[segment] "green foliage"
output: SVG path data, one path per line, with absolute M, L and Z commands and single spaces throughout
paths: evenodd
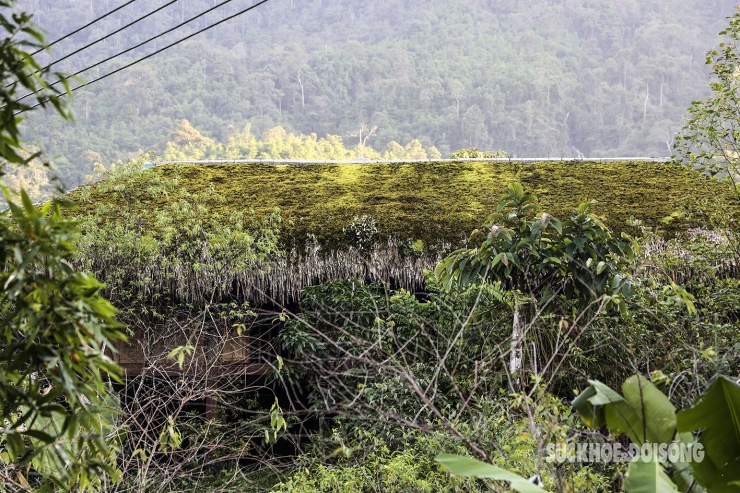
M 161 430 L 158 441 L 159 449 L 162 453 L 166 455 L 177 450 L 181 447 L 183 436 L 177 427 L 174 419 L 172 416 L 168 416 L 166 421 Z
M 52 72 L 47 68 L 42 68 L 30 52 L 45 49 L 42 33 L 32 22 L 32 16 L 24 12 L 10 12 L 15 6 L 15 0 L 1 0 L 0 5 L 0 24 L 3 34 L 0 43 L 0 78 L 3 82 L 0 91 L 0 157 L 9 163 L 26 164 L 38 156 L 38 153 L 25 158 L 20 151 L 21 147 L 19 125 L 23 120 L 19 113 L 29 110 L 37 103 L 42 107 L 52 107 L 66 119 L 72 119 L 62 98 L 69 89 L 68 82 L 63 83 L 61 89 L 46 80 L 50 77 L 64 78 L 64 74 Z M 30 99 L 25 98 L 26 94 L 33 94 Z
M 656 458 L 651 461 L 639 457 L 630 464 L 627 474 L 626 492 L 642 492 L 677 491 L 676 485 L 683 491 L 703 491 L 698 485 L 710 492 L 740 492 L 738 458 L 740 454 L 740 423 L 737 418 L 740 407 L 740 385 L 725 377 L 719 376 L 695 402 L 693 406 L 678 413 L 665 395 L 649 381 L 640 375 L 636 375 L 624 382 L 622 396 L 598 381 L 590 381 L 590 386 L 572 402 L 588 427 L 597 428 L 604 426 L 615 435 L 626 434 L 634 444 L 667 444 L 673 441 L 689 447 L 695 442 L 691 432 L 703 430 L 696 446 L 702 446 L 703 460 L 688 460 L 668 454 L 669 464 L 659 464 Z M 666 481 L 669 477 L 676 484 L 671 484 Z
M 278 440 L 278 436 L 281 431 L 287 431 L 287 422 L 283 416 L 283 411 L 279 404 L 278 398 L 276 396 L 275 400 L 270 409 L 270 423 L 269 430 L 265 430 L 265 443 L 275 442 Z
M 623 397 L 598 381 L 590 381 L 590 386 L 573 401 L 573 405 L 578 411 L 585 423 L 592 428 L 606 426 L 615 434 L 626 434 L 633 443 L 640 445 L 647 443 L 667 443 L 673 438 L 676 425 L 675 409 L 668 399 L 648 380 L 637 374 L 625 381 L 622 387 Z
M 183 119 L 162 154 L 162 159 L 166 161 L 199 160 L 210 159 L 219 160 L 223 159 L 328 160 L 412 160 L 427 159 L 428 154 L 439 159 L 439 152 L 433 147 L 426 150 L 417 139 L 404 146 L 394 142 L 389 143 L 385 150 L 377 151 L 366 145 L 359 144 L 354 147 L 347 147 L 340 135 L 330 135 L 320 138 L 314 133 L 307 135 L 298 135 L 288 132 L 280 126 L 266 130 L 260 138 L 252 134 L 251 125 L 247 125 L 243 131 L 232 133 L 226 143 L 218 143 L 204 136 Z
M 27 193 L 21 190 L 19 203 L 3 185 L 7 208 L 0 213 L 0 336 L 0 422 L 4 426 L 0 438 L 0 489 L 14 491 L 38 487 L 43 491 L 92 491 L 108 480 L 117 478 L 115 441 L 109 441 L 114 402 L 108 398 L 110 378 L 117 379 L 120 369 L 105 352 L 115 351 L 114 344 L 125 339 L 114 317 L 117 310 L 98 294 L 103 285 L 90 276 L 76 271 L 71 266 L 77 229 L 74 222 L 63 217 L 62 208 L 71 205 L 63 200 L 36 208 Z M 40 154 L 26 156 L 20 140 L 19 125 L 23 119 L 19 114 L 38 106 L 51 107 L 66 119 L 71 118 L 61 97 L 68 88 L 67 82 L 61 84 L 62 90 L 46 81 L 46 77 L 63 75 L 41 67 L 29 50 L 42 50 L 45 45 L 39 30 L 31 23 L 31 16 L 21 12 L 9 12 L 16 2 L 1 0 L 0 24 L 4 33 L 0 46 L 0 156 L 6 163 L 27 164 Z M 30 99 L 19 95 L 28 90 Z
M 689 108 L 687 122 L 676 142 L 676 150 L 681 159 L 713 176 L 728 178 L 737 192 L 740 175 L 740 119 L 738 119 L 737 107 L 740 102 L 740 83 L 738 41 L 740 41 L 740 9 L 736 9 L 727 28 L 720 33 L 724 40 L 719 47 L 708 52 L 706 62 L 712 69 L 714 79 L 710 85 L 712 93 L 707 99 L 693 102 Z
M 736 493 L 740 491 L 740 385 L 726 377 L 720 375 L 695 402 L 693 406 L 678 413 L 676 430 L 681 433 L 687 433 L 703 430 L 698 442 L 705 448 L 705 461 L 692 463 L 695 479 L 709 491 L 723 493 Z
M 423 430 L 431 422 L 475 454 L 495 449 L 492 465 L 527 478 L 537 472 L 548 490 L 562 491 L 606 489 L 603 475 L 586 470 L 552 473 L 548 467 L 536 467 L 542 444 L 600 440 L 575 433 L 558 406 L 559 398 L 549 398 L 533 390 L 507 398 L 493 390 L 502 383 L 501 342 L 506 341 L 511 307 L 516 302 L 507 287 L 517 286 L 530 294 L 536 284 L 521 278 L 537 271 L 534 266 L 513 274 L 518 265 L 507 256 L 508 266 L 500 259 L 500 276 L 491 275 L 491 283 L 453 282 L 443 291 L 437 278 L 429 278 L 426 304 L 377 287 L 367 287 L 358 282 L 329 283 L 306 290 L 299 318 L 288 323 L 286 349 L 315 392 L 317 408 L 339 409 L 352 428 L 369 427 L 386 440 L 394 440 L 394 418 Z M 648 244 L 652 257 L 632 259 L 632 242 L 612 240 L 602 223 L 589 215 L 584 205 L 570 220 L 582 230 L 536 213 L 536 202 L 521 186 L 512 185 L 498 210 L 499 234 L 490 225 L 475 254 L 486 251 L 485 241 L 520 247 L 520 264 L 537 261 L 536 253 L 559 240 L 573 247 L 544 257 L 548 261 L 584 253 L 581 266 L 593 270 L 591 279 L 608 270 L 622 272 L 630 268 L 634 282 L 624 303 L 630 307 L 624 318 L 606 314 L 596 319 L 578 319 L 583 325 L 574 333 L 551 317 L 542 316 L 532 323 L 541 333 L 533 367 L 543 369 L 548 388 L 564 395 L 576 374 L 590 372 L 612 383 L 630 368 L 666 368 L 669 373 L 653 372 L 656 382 L 667 383 L 680 399 L 693 391 L 684 388 L 686 367 L 693 367 L 697 379 L 709 378 L 720 363 L 732 371 L 737 304 L 731 287 L 735 279 L 722 277 L 734 271 L 715 267 L 732 249 L 725 251 L 700 240 L 702 233 L 694 233 L 693 256 L 685 257 L 680 248 L 692 243 L 676 240 L 660 255 L 653 244 Z M 636 443 L 681 441 L 687 445 L 694 440 L 690 434 L 678 433 L 675 407 L 653 384 L 639 376 L 626 380 L 621 395 L 594 381 L 593 394 L 585 394 L 575 402 L 596 428 L 603 425 L 628 436 Z M 690 465 L 678 462 L 667 469 L 655 462 L 629 464 L 624 482 L 629 491 L 665 491 L 692 482 Z M 687 285 L 672 281 L 688 259 L 692 261 Z M 497 414 L 505 402 L 530 416 Z M 696 341 L 713 341 L 724 354 L 720 360 L 709 346 L 699 346 Z M 613 248 L 584 241 L 582 249 L 576 244 L 580 231 L 596 243 L 602 241 Z M 548 376 L 548 364 L 557 359 L 556 375 Z M 333 469 L 334 481 L 341 476 L 342 469 Z M 513 421 L 517 424 L 512 428 L 496 424 Z M 611 474 L 616 470 L 609 467 L 598 472 Z M 602 255 L 606 260 L 594 261 L 593 255 Z M 397 450 L 406 450 L 407 445 L 401 442 Z M 732 409 L 714 404 L 714 409 Z
M 494 151 L 481 151 L 476 148 L 471 148 L 467 149 L 460 149 L 453 152 L 450 156 L 451 159 L 459 159 L 463 158 L 467 159 L 486 158 L 505 158 L 508 156 L 506 152 L 502 150 Z
M 192 345 L 187 345 L 185 346 L 180 346 L 173 349 L 168 353 L 167 358 L 169 360 L 176 360 L 178 368 L 182 370 L 184 364 L 186 359 L 194 353 L 195 349 Z
M 441 454 L 435 459 L 454 475 L 465 477 L 473 477 L 491 479 L 508 482 L 513 490 L 520 493 L 544 493 L 544 490 L 526 479 L 519 476 L 504 469 L 477 460 L 462 456 L 447 454 Z
M 629 468 L 625 475 L 625 491 L 632 493 L 668 493 L 678 491 L 677 487 L 670 479 L 659 462 L 654 459 L 649 461 L 637 460 L 631 463 Z
M 277 252 L 277 241 L 281 220 L 275 210 L 262 219 L 249 210 L 229 210 L 224 208 L 226 199 L 211 186 L 193 193 L 182 189 L 178 177 L 153 176 L 144 189 L 136 189 L 141 162 L 111 169 L 109 179 L 97 183 L 98 192 L 105 194 L 110 202 L 98 204 L 93 215 L 82 217 L 81 226 L 85 234 L 79 243 L 78 259 L 80 264 L 106 282 L 111 288 L 110 295 L 121 307 L 144 302 L 151 308 L 175 301 L 201 304 L 228 298 L 234 277 Z M 101 228 L 108 215 L 114 213 L 120 220 Z M 160 204 L 156 210 L 141 206 L 152 203 Z M 81 201 L 87 201 L 86 190 L 81 190 Z M 118 205 L 119 201 L 125 203 L 125 208 Z
M 366 251 L 376 242 L 379 231 L 375 219 L 366 215 L 361 216 L 355 216 L 350 224 L 343 229 L 343 231 L 348 240 L 349 244 L 358 248 L 363 251 Z
M 497 211 L 483 227 L 487 237 L 478 243 L 479 229 L 473 232 L 470 241 L 475 247 L 455 251 L 437 265 L 434 276 L 449 290 L 453 285 L 468 286 L 491 282 L 499 283 L 514 294 L 514 306 L 509 369 L 512 374 L 518 374 L 522 364 L 524 339 L 527 326 L 541 313 L 560 312 L 562 326 L 575 325 L 582 311 L 599 312 L 604 302 L 617 304 L 624 311 L 626 305 L 623 298 L 631 293 L 631 284 L 625 273 L 625 260 L 633 256 L 631 242 L 615 240 L 600 220 L 589 213 L 590 203 L 581 204 L 569 219 L 562 222 L 546 213 L 535 219 L 531 219 L 537 207 L 536 196 L 524 192 L 521 184 L 513 181 L 497 207 Z
M 497 212 L 483 227 L 483 231 L 475 230 L 470 240 L 476 248 L 455 251 L 435 268 L 435 273 L 439 280 L 449 287 L 454 283 L 468 285 L 488 280 L 502 282 L 508 287 L 534 299 L 544 305 L 552 303 L 554 297 L 583 307 L 603 295 L 624 295 L 630 290 L 625 276 L 620 274 L 620 264 L 633 255 L 631 242 L 614 239 L 601 221 L 590 213 L 591 204 L 585 203 L 579 206 L 570 218 L 562 222 L 546 213 L 535 219 L 531 218 L 538 203 L 533 195 L 525 193 L 521 184 L 513 182 L 497 207 Z M 475 238 L 482 233 L 487 236 L 479 244 Z
M 740 334 L 740 314 L 737 293 L 738 283 L 736 271 L 737 254 L 735 234 L 730 232 L 720 233 L 694 230 L 689 238 L 666 241 L 653 237 L 643 243 L 643 253 L 634 265 L 635 296 L 628 301 L 629 315 L 619 320 L 607 320 L 602 332 L 623 342 L 614 347 L 613 359 L 602 359 L 603 365 L 614 368 L 615 372 L 609 380 L 609 385 L 619 385 L 626 377 L 624 361 L 651 362 L 650 368 L 633 363 L 631 372 L 660 370 L 671 389 L 671 399 L 679 406 L 688 406 L 694 398 L 706 388 L 717 374 L 734 374 L 740 363 L 740 345 L 736 342 Z M 599 364 L 590 367 L 590 375 L 595 375 Z M 686 378 L 689 367 L 691 378 Z
M 91 489 L 114 470 L 113 455 L 116 447 L 105 438 L 109 430 L 103 415 L 108 412 L 106 377 L 118 375 L 119 369 L 104 352 L 124 338 L 114 317 L 116 310 L 98 294 L 103 286 L 92 277 L 71 268 L 76 230 L 73 222 L 63 218 L 61 203 L 48 204 L 37 210 L 25 193 L 21 193 L 22 204 L 17 204 L 5 189 L 9 208 L 0 214 L 0 234 L 2 238 L 0 282 L 3 287 L 0 297 L 0 322 L 3 344 L 0 354 L 0 415 L 7 425 L 0 439 L 1 458 L 5 471 L 13 471 L 7 480 L 21 480 L 32 461 L 42 461 L 43 480 L 47 487 Z
M 560 467 L 555 471 L 538 470 L 537 450 L 546 443 L 570 440 L 578 432 L 568 408 L 558 399 L 544 393 L 510 397 L 501 390 L 506 381 L 502 351 L 508 340 L 511 321 L 511 299 L 500 285 L 489 284 L 459 292 L 440 291 L 432 278 L 427 288 L 431 291 L 425 303 L 404 292 L 387 292 L 380 286 L 367 286 L 355 281 L 328 283 L 305 290 L 298 317 L 287 322 L 281 341 L 292 378 L 305 382 L 315 412 L 334 414 L 338 409 L 346 422 L 347 435 L 358 429 L 370 429 L 396 450 L 407 451 L 408 443 L 399 440 L 398 423 L 429 432 L 434 429 L 458 446 L 476 454 L 491 450 L 498 467 L 513 469 L 527 477 L 542 472 L 546 484 L 574 484 L 575 491 L 602 490 L 607 480 L 596 470 L 580 469 L 578 464 Z M 544 369 L 549 355 L 538 354 L 538 364 Z M 572 380 L 573 374 L 563 369 L 563 380 Z
M 414 417 L 413 426 L 442 426 L 453 423 L 459 440 L 467 439 L 483 445 L 485 450 L 503 450 L 506 455 L 496 466 L 514 469 L 526 478 L 536 473 L 538 434 L 526 428 L 520 411 L 509 413 L 506 395 L 496 393 L 505 381 L 501 356 L 502 343 L 508 340 L 513 300 L 505 285 L 509 280 L 445 292 L 433 278 L 428 281 L 429 298 L 423 304 L 408 293 L 387 291 L 383 286 L 347 281 L 321 285 L 305 290 L 299 320 L 290 320 L 281 336 L 288 370 L 305 381 L 316 411 L 337 411 L 366 419 L 351 422 L 353 427 L 371 427 L 394 453 L 407 450 L 393 438 L 399 429 L 386 422 L 388 417 Z M 543 369 L 551 356 L 558 362 L 542 372 L 552 381 L 550 389 L 562 396 L 570 392 L 575 378 L 585 372 L 610 383 L 644 362 L 666 369 L 666 379 L 677 378 L 677 389 L 687 380 L 680 375 L 690 366 L 709 376 L 715 363 L 702 358 L 691 345 L 700 340 L 718 350 L 733 339 L 733 280 L 713 277 L 703 285 L 670 285 L 662 275 L 671 277 L 680 262 L 667 257 L 661 262 L 649 262 L 666 273 L 649 277 L 639 270 L 628 318 L 620 319 L 607 316 L 583 325 L 582 332 L 571 333 L 559 326 L 556 319 L 543 317 L 536 321 L 544 336 L 534 358 Z M 189 258 L 190 231 L 177 231 L 180 222 L 190 230 L 225 221 L 223 213 L 234 209 L 248 181 L 263 179 L 252 167 L 164 167 L 140 173 L 135 168 L 117 178 L 77 191 L 90 211 L 94 200 L 105 199 L 137 220 L 130 222 L 152 237 L 151 246 L 168 245 L 166 251 Z M 308 205 L 323 182 L 335 180 L 327 189 L 341 194 L 342 173 L 365 173 L 364 167 L 318 167 L 314 169 L 255 167 L 262 172 L 298 183 Z M 546 485 L 559 484 L 556 478 L 577 478 L 581 491 L 604 490 L 612 470 L 605 473 L 597 469 L 542 477 Z M 544 220 L 529 205 L 521 188 L 499 212 L 506 218 L 509 211 L 522 216 L 521 231 L 532 236 L 531 222 Z M 724 331 L 692 324 L 704 309 L 708 311 L 702 323 L 709 322 L 710 312 L 718 315 L 715 323 L 726 326 Z M 697 247 L 697 266 L 711 264 L 709 255 L 717 250 L 709 244 Z M 559 427 L 568 422 L 553 405 L 539 411 Z M 354 463 L 345 471 L 335 467 L 326 475 L 344 480 L 361 472 Z M 114 216 L 112 206 L 97 202 L 100 214 L 93 224 L 104 223 Z M 350 227 L 355 216 L 348 216 L 336 233 L 343 239 L 355 232 Z M 162 218 L 155 230 L 149 226 L 158 208 L 174 219 Z M 366 226 L 374 221 L 380 235 L 384 232 L 381 221 L 370 215 L 360 222 Z M 426 171 L 446 168 L 432 164 L 429 169 L 409 167 L 408 174 L 417 170 L 424 182 Z M 428 389 L 432 404 L 424 401 L 415 388 Z M 213 181 L 188 193 L 197 178 Z M 606 229 L 596 221 L 587 223 L 598 235 Z M 457 169 L 461 175 L 478 169 L 477 163 Z M 550 219 L 546 227 L 544 236 L 558 234 Z M 261 443 L 268 425 L 264 423 L 257 435 Z M 686 309 L 693 295 L 697 314 Z M 490 409 L 507 409 L 488 419 Z M 315 462 L 307 465 L 312 474 L 320 468 Z M 280 193 L 282 182 L 275 179 L 272 183 Z M 399 174 L 406 172 L 403 164 L 394 170 Z M 101 233 L 90 227 L 91 239 Z M 446 355 L 445 366 L 440 367 L 440 355 Z M 503 425 L 515 420 L 516 429 Z M 312 477 L 303 481 L 313 488 Z M 311 214 L 309 205 L 300 214 Z M 262 200 L 253 196 L 247 204 Z M 144 188 L 143 176 L 151 179 Z M 199 210 L 193 220 L 187 215 Z M 729 358 L 721 364 L 733 365 Z M 284 220 L 287 229 L 295 227 Z M 480 173 L 480 180 L 491 180 Z
M 347 457 L 339 460 L 334 464 L 317 464 L 302 468 L 295 472 L 286 480 L 275 486 L 271 491 L 275 493 L 377 493 L 392 491 L 401 491 L 410 493 L 457 492 L 478 490 L 472 481 L 456 480 L 450 478 L 427 456 L 412 445 L 404 450 L 394 451 L 380 442 L 375 444 L 368 450 L 362 451 L 362 458 L 353 460 L 352 451 L 347 448 Z M 336 451 L 341 453 L 341 448 Z
M 307 383 L 316 414 L 343 415 L 344 436 L 326 453 L 317 433 L 309 448 L 323 453 L 297 458 L 300 467 L 275 491 L 476 491 L 483 483 L 448 477 L 431 459 L 439 451 L 476 454 L 517 475 L 509 480 L 539 474 L 546 488 L 562 491 L 606 491 L 617 467 L 543 464 L 542 445 L 584 439 L 571 413 L 536 381 L 521 394 L 507 395 L 502 360 L 512 309 L 526 294 L 555 305 L 555 316 L 542 311 L 532 323 L 540 336 L 532 359 L 550 390 L 566 396 L 577 374 L 588 373 L 609 384 L 630 367 L 661 368 L 653 376 L 685 400 L 696 395 L 686 385 L 688 368 L 701 380 L 737 368 L 738 284 L 711 260 L 712 244 L 697 245 L 690 263 L 680 256 L 650 265 L 666 272 L 645 274 L 638 265 L 626 318 L 608 316 L 571 325 L 557 320 L 582 315 L 569 309 L 624 286 L 612 283 L 630 246 L 609 236 L 632 218 L 669 237 L 737 215 L 737 203 L 722 185 L 672 163 L 582 163 L 430 163 L 423 165 L 162 167 L 140 173 L 141 162 L 117 168 L 106 181 L 80 189 L 81 254 L 73 260 L 64 239 L 63 257 L 105 277 L 108 294 L 149 332 L 212 334 L 244 331 L 247 310 L 232 299 L 246 296 L 244 277 L 277 254 L 311 245 L 329 256 L 357 247 L 364 255 L 386 240 L 397 241 L 410 257 L 459 247 L 462 237 L 493 211 L 506 183 L 520 181 L 497 212 L 501 227 L 467 246 L 480 246 L 491 281 L 481 286 L 476 272 L 469 270 L 464 287 L 446 291 L 430 276 L 424 303 L 405 291 L 348 280 L 307 289 L 300 318 L 290 319 L 282 336 L 288 370 Z M 264 40 L 267 31 L 302 41 L 307 23 L 282 24 L 317 11 L 347 20 L 329 24 L 381 42 L 335 42 L 326 30 L 303 45 L 240 44 L 226 49 L 196 43 L 156 65 L 137 67 L 118 87 L 93 87 L 110 103 L 102 106 L 80 94 L 91 137 L 73 141 L 53 121 L 36 129 L 69 144 L 63 152 L 87 164 L 105 158 L 156 145 L 166 158 L 368 158 L 421 159 L 440 155 L 428 137 L 444 135 L 443 150 L 460 147 L 501 145 L 517 153 L 570 154 L 570 141 L 588 153 L 639 148 L 659 156 L 667 141 L 682 85 L 671 74 L 648 75 L 646 54 L 630 47 L 630 67 L 605 63 L 593 52 L 617 53 L 620 39 L 648 39 L 655 56 L 689 72 L 690 49 L 670 59 L 672 39 L 694 39 L 683 12 L 668 25 L 640 23 L 678 10 L 647 2 L 619 7 L 575 2 L 568 13 L 556 2 L 523 17 L 509 2 L 489 2 L 440 16 L 433 3 L 423 12 L 392 1 L 370 4 L 350 15 L 346 4 L 293 2 L 284 16 L 267 11 L 256 24 L 235 29 L 233 41 Z M 31 248 L 5 252 L 8 286 L 27 286 L 30 295 L 2 303 L 3 315 L 26 306 L 13 338 L 28 332 L 55 338 L 78 335 L 84 344 L 58 355 L 59 364 L 94 364 L 71 368 L 71 376 L 90 378 L 96 396 L 103 394 L 96 365 L 115 371 L 102 352 L 105 337 L 87 342 L 84 327 L 97 327 L 112 342 L 116 337 L 108 304 L 93 304 L 102 286 L 86 277 L 58 295 L 47 282 L 10 277 L 14 271 L 46 274 L 51 265 L 73 275 L 65 261 L 17 269 L 42 241 L 18 233 L 34 230 L 13 225 L 13 241 Z M 105 428 L 101 401 L 68 398 L 56 385 L 35 412 L 23 399 L 9 423 L 18 430 L 3 436 L 3 462 L 33 451 L 17 463 L 52 479 L 62 473 L 60 490 L 93 483 L 82 461 L 97 457 L 102 472 L 113 450 L 83 444 L 88 437 L 98 444 Z M 157 445 L 133 452 L 133 466 L 154 462 L 155 450 L 173 459 L 192 454 L 171 489 L 205 489 L 220 467 L 226 481 L 212 480 L 212 489 L 241 489 L 243 449 L 272 445 L 290 434 L 291 412 L 276 403 L 247 426 L 172 417 L 148 430 Z M 604 404 L 603 421 L 639 440 L 666 438 L 664 426 L 682 428 L 669 401 L 644 379 L 634 378 L 617 398 L 602 387 L 588 400 L 595 423 Z M 714 390 L 697 415 L 686 414 L 685 428 L 707 428 L 736 414 L 736 403 Z M 662 464 L 631 464 L 626 478 L 629 489 L 666 487 Z M 576 33 L 546 44 L 538 32 L 509 37 L 509 24 L 538 26 L 568 25 Z M 547 215 L 536 216 L 525 188 L 538 196 L 543 208 L 562 218 L 584 201 L 598 196 L 602 222 L 585 206 L 564 222 Z M 42 370 L 20 383 L 45 391 L 56 375 L 47 356 L 59 347 L 46 344 Z M 709 432 L 704 438 L 719 458 L 706 467 L 732 467 L 737 451 Z M 478 45 L 488 57 L 434 51 L 443 31 L 455 33 L 459 42 L 443 48 Z M 339 136 L 295 135 L 275 125 L 286 121 L 295 128 L 321 128 L 360 139 L 356 148 L 348 148 Z M 382 9 L 393 8 L 408 29 L 390 25 L 364 34 L 361 19 L 387 18 Z M 375 153 L 354 130 L 367 119 L 381 131 L 370 143 L 388 147 Z M 589 90 L 567 80 L 563 66 L 587 67 Z M 201 355 L 189 343 L 169 353 L 180 368 Z M 582 41 L 589 54 L 560 63 L 549 50 L 568 53 Z M 16 354 L 29 360 L 12 371 L 25 371 L 36 356 L 20 345 Z M 257 138 L 250 127 L 235 134 L 228 126 L 244 127 L 243 114 L 253 115 Z M 149 487 L 143 474 L 126 478 L 131 489 Z M 48 300 L 61 308 L 44 319 L 38 307 Z M 63 469 L 46 450 L 72 458 L 72 467 Z M 65 223 L 50 208 L 33 220 Z M 167 144 L 167 133 L 187 114 L 202 131 L 184 121 Z M 198 447 L 210 448 L 210 469 L 199 462 Z M 83 324 L 69 322 L 73 307 L 91 320 Z M 400 49 L 389 40 L 394 32 L 409 33 Z M 496 30 L 490 44 L 478 42 L 487 25 Z M 460 271 L 479 267 L 470 257 L 456 264 Z M 59 434 L 59 448 L 45 447 L 42 439 Z M 85 404 L 87 408 L 69 418 L 61 411 Z M 53 3 L 41 7 L 51 17 L 60 12 Z M 198 87 L 208 88 L 209 100 L 194 96 Z M 592 128 L 603 129 L 599 137 L 583 137 Z M 511 81 L 514 95 L 498 89 Z M 619 17 L 623 30 L 607 23 Z M 210 317 L 212 325 L 189 322 Z M 420 91 L 409 80 L 425 80 Z M 114 138 L 100 138 L 107 126 Z M 702 198 L 718 197 L 710 208 Z M 735 393 L 728 379 L 725 396 Z M 183 57 L 192 71 L 182 73 Z M 685 278 L 665 280 L 680 271 Z
M 460 457 L 462 462 L 472 461 L 467 455 L 466 446 L 442 428 L 418 430 L 397 424 L 385 432 L 367 416 L 332 421 L 332 429 L 312 436 L 311 445 L 306 454 L 302 455 L 288 479 L 276 486 L 276 491 L 450 491 L 503 491 L 503 485 L 469 479 L 458 470 L 452 471 L 456 476 L 449 477 L 433 460 L 442 451 Z M 568 463 L 553 465 L 538 458 L 538 441 L 543 438 L 547 444 L 582 439 L 570 408 L 560 400 L 539 391 L 534 399 L 516 395 L 513 400 L 500 391 L 497 395 L 481 397 L 474 413 L 456 414 L 456 423 L 460 430 L 470 434 L 495 453 L 495 463 L 490 467 L 514 471 L 507 478 L 540 475 L 548 490 L 590 493 L 611 491 L 610 477 L 614 470 L 593 465 Z M 376 411 L 384 413 L 388 417 L 397 416 L 387 404 L 392 397 L 393 390 L 389 388 L 385 403 L 375 402 Z M 529 405 L 534 424 L 527 419 L 525 409 Z M 396 474 L 390 478 L 387 472 L 395 468 Z M 398 488 L 398 484 L 409 484 L 407 488 Z M 391 478 L 398 482 L 388 483 Z

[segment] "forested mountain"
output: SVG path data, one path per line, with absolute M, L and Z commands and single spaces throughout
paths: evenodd
M 274 0 L 118 74 L 75 92 L 73 107 L 77 121 L 72 125 L 50 114 L 36 113 L 26 127 L 25 139 L 43 146 L 60 168 L 70 186 L 79 183 L 96 161 L 111 162 L 147 150 L 161 151 L 183 118 L 208 137 L 223 141 L 249 123 L 256 135 L 279 124 L 294 132 L 343 135 L 348 146 L 358 141 L 357 130 L 378 127 L 367 143 L 380 150 L 393 140 L 404 145 L 416 138 L 426 147 L 436 146 L 443 154 L 462 147 L 501 149 L 519 157 L 667 156 L 689 101 L 703 97 L 708 88 L 704 53 L 718 42 L 717 35 L 734 9 L 733 1 L 645 0 L 609 1 L 561 0 L 444 1 Z M 211 0 L 181 0 L 153 16 L 59 64 L 59 69 L 72 73 L 149 38 L 219 3 Z M 25 0 L 19 5 L 32 13 L 51 41 L 117 6 L 123 2 L 76 0 L 53 2 Z M 56 59 L 166 3 L 162 1 L 141 0 L 53 47 L 48 60 Z M 250 5 L 245 0 L 231 3 L 147 45 L 80 75 L 88 81 Z

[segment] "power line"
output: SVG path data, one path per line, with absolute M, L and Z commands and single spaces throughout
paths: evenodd
M 34 56 L 54 45 L 76 34 L 98 22 L 118 11 L 131 4 L 137 0 L 129 0 L 129 1 L 112 10 L 101 16 L 93 20 L 81 27 L 59 38 L 36 51 L 30 56 Z
M 51 66 L 69 58 L 113 36 L 134 25 L 166 8 L 180 0 L 170 0 L 169 2 L 129 23 L 110 33 L 80 48 L 49 64 L 37 72 L 42 72 L 50 68 Z M 131 0 L 130 3 L 137 0 Z
M 94 45 L 119 33 L 145 19 L 159 12 L 169 6 L 180 0 L 170 0 L 169 2 L 146 14 L 99 39 L 88 44 L 57 60 L 49 64 L 45 67 L 35 72 L 36 74 L 45 71 L 55 64 L 67 59 Z M 66 79 L 77 76 L 82 73 L 108 61 L 116 57 L 126 53 L 149 42 L 157 37 L 148 40 L 138 45 L 106 59 L 94 65 L 77 72 L 65 78 Z M 39 92 L 35 91 L 24 95 L 15 101 L 17 102 L 22 100 Z M 63 79 L 61 79 L 51 84 L 53 86 L 60 83 Z
M 150 58 L 197 35 L 209 30 L 221 24 L 246 13 L 268 2 L 270 0 L 262 0 L 247 8 L 218 21 L 187 36 L 134 61 L 123 66 L 88 82 L 79 85 L 69 90 L 70 93 L 109 77 Z M 16 115 L 23 112 L 37 107 L 48 102 L 48 98 L 16 113 Z
M 116 58 L 141 47 L 167 34 L 168 34 L 193 21 L 219 8 L 234 0 L 225 0 L 220 3 L 163 32 L 144 41 L 107 58 L 72 74 L 49 85 L 54 86 L 64 81 L 77 76 L 83 73 L 108 62 Z M 40 91 L 34 91 L 23 96 L 16 100 L 16 103 L 26 98 L 39 92 Z M 179 0 L 172 0 L 158 9 L 159 10 L 170 5 Z M 146 16 L 155 13 L 153 12 Z

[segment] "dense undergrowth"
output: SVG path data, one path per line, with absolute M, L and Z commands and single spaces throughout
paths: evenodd
M 740 362 L 740 309 L 736 271 L 738 240 L 732 228 L 736 210 L 730 193 L 722 184 L 670 163 L 529 163 L 498 163 L 366 165 L 160 167 L 140 173 L 136 164 L 115 170 L 110 179 L 75 191 L 83 234 L 78 262 L 102 279 L 147 359 L 143 376 L 135 380 L 137 398 L 124 402 L 130 444 L 119 491 L 262 491 L 272 488 L 275 492 L 486 491 L 486 483 L 471 479 L 451 479 L 432 459 L 439 452 L 470 454 L 528 477 L 538 476 L 550 491 L 621 491 L 625 464 L 549 463 L 544 449 L 551 443 L 603 443 L 620 438 L 587 430 L 568 403 L 593 378 L 615 387 L 633 373 L 648 375 L 680 408 L 689 405 L 718 373 L 736 377 Z M 524 268 L 518 273 L 544 283 L 562 275 L 551 300 L 525 282 L 480 282 L 446 285 L 428 270 L 462 240 L 491 213 L 490 223 L 478 230 L 495 239 L 509 209 L 501 209 L 500 192 L 515 177 L 542 198 L 538 205 L 518 211 L 522 234 L 531 235 L 529 246 L 505 262 L 530 262 L 542 227 L 551 229 L 546 242 L 563 242 L 562 258 L 542 257 L 542 276 Z M 607 261 L 631 288 L 587 298 L 587 305 L 575 305 L 564 295 L 575 271 L 562 266 L 575 249 L 592 260 L 579 265 L 580 273 L 603 272 Z M 591 228 L 608 240 L 608 229 L 635 232 L 639 254 L 618 259 L 620 250 L 597 248 Z M 507 368 L 516 303 L 527 305 L 521 368 L 515 375 Z M 300 291 L 292 306 L 258 317 L 259 300 L 255 288 Z M 584 207 L 574 217 L 589 228 L 555 233 L 569 218 L 568 203 L 598 196 L 597 209 L 605 226 Z M 243 358 L 270 367 L 264 378 L 251 380 L 222 364 Z M 234 345 L 241 337 L 263 346 L 257 360 Z M 403 275 L 422 286 L 423 298 L 399 288 Z M 220 404 L 212 416 L 191 411 L 208 399 Z M 297 262 L 313 266 L 294 278 Z M 396 269 L 376 276 L 382 261 Z M 172 372 L 177 360 L 184 377 Z M 420 200 L 400 203 L 412 194 Z

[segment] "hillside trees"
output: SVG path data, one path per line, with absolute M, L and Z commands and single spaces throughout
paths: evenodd
M 37 202 L 47 199 L 53 194 L 54 190 L 53 173 L 49 166 L 42 164 L 38 159 L 22 166 L 9 166 L 5 168 L 2 178 L 2 183 L 7 186 L 10 190 L 16 191 L 25 190 L 31 200 Z
M 225 142 L 217 142 L 205 136 L 191 125 L 189 121 L 183 120 L 167 143 L 162 155 L 162 160 L 241 159 L 345 160 L 358 159 L 381 160 L 385 159 L 402 160 L 415 160 L 434 159 L 442 156 L 435 147 L 425 148 L 420 141 L 414 139 L 405 146 L 393 141 L 382 150 L 375 150 L 371 145 L 355 141 L 361 134 L 349 135 L 345 140 L 342 136 L 330 134 L 320 138 L 316 134 L 304 135 L 292 133 L 280 126 L 267 129 L 260 137 L 253 134 L 251 125 L 247 125 L 240 131 L 233 132 Z M 367 143 L 367 133 L 362 140 Z

